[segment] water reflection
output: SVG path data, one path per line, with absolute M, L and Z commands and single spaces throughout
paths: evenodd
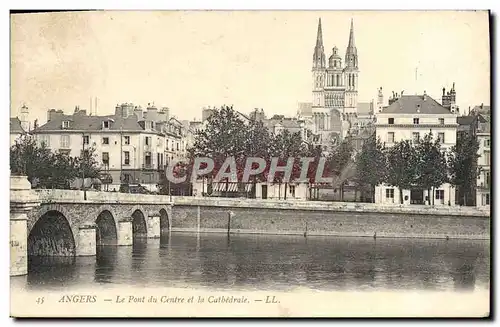
M 96 257 L 58 258 L 30 258 L 30 268 L 27 283 L 27 287 L 69 287 L 74 285 L 125 284 L 129 285 L 166 287 L 171 286 L 183 286 L 228 289 L 260 289 L 289 290 L 296 287 L 326 290 L 391 290 L 395 289 L 422 290 L 469 290 L 489 288 L 489 241 L 393 239 L 353 238 L 243 235 L 228 236 L 221 234 L 198 234 L 166 233 L 156 240 L 136 239 L 133 246 L 102 246 L 98 248 Z

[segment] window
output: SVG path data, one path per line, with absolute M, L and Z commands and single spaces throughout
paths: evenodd
M 441 143 L 445 143 L 445 134 L 444 132 L 442 133 L 438 133 L 438 139 Z
M 485 159 L 484 158 L 485 165 L 490 165 L 490 153 L 487 151 L 484 152 L 484 157 Z
M 148 151 L 145 155 L 145 165 L 146 167 L 150 167 L 151 165 L 151 153 L 149 152 Z
M 102 155 L 102 161 L 105 166 L 109 166 L 109 153 L 107 152 L 103 152 Z
M 435 190 L 435 199 L 438 200 L 444 200 L 444 190 Z
M 151 145 L 151 137 L 145 137 L 145 145 Z
M 63 148 L 69 148 L 70 144 L 70 136 L 68 135 L 61 135 L 60 140 L 60 147 Z
M 388 118 L 388 124 L 394 124 L 394 118 Z
M 128 151 L 124 151 L 124 165 L 130 165 L 130 152 Z
M 485 187 L 489 187 L 490 185 L 490 173 L 491 172 L 487 171 L 485 173 L 485 183 L 486 183 Z
M 102 144 L 107 145 L 109 145 L 109 137 L 103 137 L 102 140 Z
M 70 122 L 68 121 L 63 121 L 62 124 L 62 128 L 65 129 L 69 128 Z
M 50 147 L 50 136 L 48 135 L 40 135 L 40 140 L 39 138 L 40 146 L 45 145 L 46 148 Z
M 178 152 L 179 150 L 179 144 L 177 141 L 176 146 Z
M 394 132 L 388 132 L 388 137 L 387 139 L 388 143 L 394 143 L 395 136 Z
M 88 145 L 90 140 L 89 136 L 88 135 L 84 135 L 83 138 L 83 143 L 84 145 Z
M 484 147 L 490 147 L 490 139 L 485 139 L 484 142 Z
M 420 136 L 419 132 L 413 132 L 412 134 L 413 142 L 419 142 Z
M 108 121 L 103 121 L 103 127 L 104 129 L 108 129 L 110 125 L 110 122 Z
M 486 205 L 490 205 L 490 195 L 491 194 L 487 193 L 485 195 L 485 203 Z
M 392 188 L 388 189 L 386 189 L 386 198 L 394 199 L 394 189 Z
M 419 123 L 419 118 L 413 118 L 413 123 L 414 125 L 418 125 Z
M 124 144 L 126 145 L 130 145 L 130 136 L 124 136 Z
M 444 125 L 444 121 L 445 122 L 444 118 L 439 118 L 439 123 L 440 125 Z

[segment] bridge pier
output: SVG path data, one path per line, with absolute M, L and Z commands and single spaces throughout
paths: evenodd
M 18 276 L 27 274 L 28 266 L 28 241 L 27 218 L 27 213 L 34 207 L 38 206 L 38 198 L 35 193 L 31 191 L 31 185 L 26 176 L 11 176 L 10 179 L 10 276 Z
M 87 224 L 79 227 L 78 242 L 76 248 L 76 256 L 92 256 L 96 255 L 96 226 L 93 224 Z
M 119 221 L 118 222 L 117 241 L 117 245 L 120 246 L 129 246 L 133 245 L 133 235 L 132 218 L 126 218 Z
M 150 238 L 158 238 L 160 237 L 161 229 L 160 220 L 160 216 L 156 214 L 152 214 L 154 215 L 149 215 L 146 223 L 147 225 L 147 237 Z

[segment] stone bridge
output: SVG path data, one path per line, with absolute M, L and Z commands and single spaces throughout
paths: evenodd
M 132 246 L 134 238 L 159 238 L 162 232 L 169 232 L 171 225 L 172 205 L 169 201 L 169 196 L 87 191 L 85 195 L 83 191 L 61 190 L 31 190 L 28 181 L 11 177 L 11 215 L 10 219 L 11 235 L 11 275 L 21 275 L 27 273 L 27 256 L 89 256 L 96 255 L 97 247 L 101 245 Z
M 133 238 L 138 237 L 159 238 L 161 231 L 168 231 L 171 225 L 171 205 L 167 196 L 119 193 L 109 192 L 87 192 L 85 201 L 83 191 L 55 190 L 35 190 L 41 205 L 33 209 L 27 214 L 28 248 L 29 255 L 50 256 L 83 255 L 95 255 L 97 245 L 132 245 Z

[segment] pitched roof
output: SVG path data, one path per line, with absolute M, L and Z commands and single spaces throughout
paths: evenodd
M 21 122 L 18 117 L 11 117 L 10 120 L 10 133 L 25 133 L 26 131 L 22 128 L 21 123 Z
M 490 133 L 491 131 L 491 119 L 490 115 L 486 115 L 482 114 L 478 117 L 483 119 L 480 119 L 480 123 L 478 127 L 478 132 L 481 133 Z
M 474 122 L 475 118 L 475 116 L 461 116 L 457 117 L 457 123 L 460 125 L 470 125 Z
M 490 106 L 488 105 L 478 105 L 480 106 L 476 106 L 471 110 L 474 112 L 483 114 L 487 114 L 489 115 L 491 111 L 490 110 Z
M 264 125 L 269 129 L 273 128 L 276 124 L 280 124 L 285 128 L 287 129 L 300 128 L 300 123 L 298 120 L 287 118 L 283 118 L 285 119 L 267 119 L 263 121 Z
M 402 95 L 399 99 L 383 109 L 381 113 L 409 114 L 414 114 L 418 113 L 423 114 L 452 114 L 449 110 L 445 108 L 435 100 L 428 95 Z
M 89 116 L 78 112 L 72 115 L 60 114 L 52 116 L 52 119 L 45 124 L 40 126 L 33 131 L 34 133 L 48 131 L 75 130 L 98 131 L 102 130 L 102 122 L 112 120 L 109 130 L 119 130 L 121 129 L 129 131 L 141 131 L 145 129 L 139 124 L 138 118 L 135 115 L 125 118 L 116 115 L 98 116 Z M 69 128 L 62 128 L 62 121 L 69 121 Z

